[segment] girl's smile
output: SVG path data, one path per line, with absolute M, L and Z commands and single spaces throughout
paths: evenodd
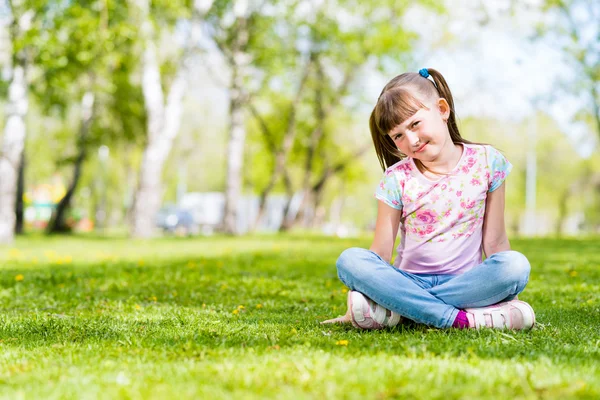
M 415 151 L 415 153 L 423 152 L 425 149 L 428 143 L 428 142 L 424 144 L 421 147 Z

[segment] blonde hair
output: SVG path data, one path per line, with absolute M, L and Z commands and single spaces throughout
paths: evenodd
M 444 97 L 450 108 L 450 114 L 447 122 L 451 140 L 455 143 L 473 143 L 461 137 L 456 121 L 453 98 L 446 81 L 440 73 L 434 69 L 428 68 L 428 73 L 433 78 L 433 82 L 417 73 L 410 72 L 399 75 L 394 78 L 384 87 L 370 116 L 369 125 L 376 153 L 383 170 L 387 168 L 406 157 L 398 150 L 389 134 L 391 130 L 402 123 L 416 113 L 419 109 L 428 108 L 414 93 L 420 94 L 419 98 L 436 100 Z

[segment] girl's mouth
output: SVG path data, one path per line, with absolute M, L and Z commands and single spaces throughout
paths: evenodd
M 424 144 L 421 147 L 415 151 L 415 153 L 417 153 L 421 152 L 425 149 L 428 144 L 428 142 Z

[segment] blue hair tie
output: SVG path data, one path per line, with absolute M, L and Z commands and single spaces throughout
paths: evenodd
M 423 68 L 419 70 L 419 73 L 422 77 L 427 78 L 430 76 L 430 75 L 427 69 L 425 68 Z

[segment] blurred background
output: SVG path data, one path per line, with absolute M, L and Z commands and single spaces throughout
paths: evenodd
M 238 234 L 253 232 L 311 231 L 340 236 L 358 235 L 373 229 L 376 209 L 373 193 L 382 173 L 371 142 L 367 119 L 384 84 L 397 74 L 426 67 L 436 68 L 445 76 L 453 92 L 462 135 L 472 141 L 490 143 L 502 151 L 515 166 L 507 182 L 506 218 L 510 236 L 587 235 L 600 232 L 600 3 L 596 0 L 459 0 L 455 1 L 235 0 L 76 0 L 0 0 L 0 242 L 9 243 L 21 232 L 67 233 L 74 232 L 126 233 L 132 236 Z

